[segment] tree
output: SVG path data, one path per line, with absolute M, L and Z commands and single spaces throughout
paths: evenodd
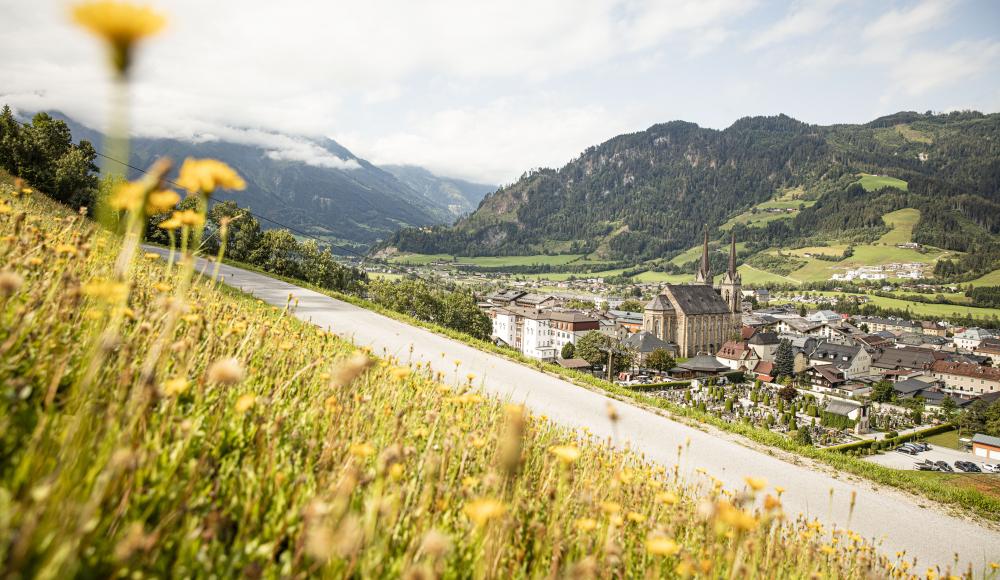
M 568 342 L 562 347 L 560 355 L 562 359 L 567 359 L 574 358 L 575 350 L 575 346 L 573 342 Z
M 774 370 L 776 378 L 785 377 L 790 377 L 794 371 L 794 354 L 792 348 L 791 342 L 786 339 L 782 339 L 775 353 L 775 359 Z
M 795 441 L 801 445 L 812 445 L 813 441 L 810 433 L 808 428 L 804 427 L 796 431 Z
M 895 392 L 891 382 L 883 380 L 874 384 L 871 396 L 872 401 L 881 403 L 890 402 L 895 398 Z
M 631 353 L 622 348 L 619 342 L 598 331 L 591 331 L 583 336 L 576 344 L 575 353 L 577 357 L 582 358 L 594 366 L 607 365 L 609 356 L 608 349 L 612 350 L 612 374 L 630 369 L 632 361 Z
M 618 309 L 629 312 L 639 313 L 644 311 L 644 305 L 637 300 L 626 300 L 619 305 Z
M 229 219 L 228 228 L 226 256 L 237 261 L 248 261 L 251 254 L 261 241 L 262 231 L 259 221 L 250 213 L 249 209 L 237 207 L 236 202 L 229 200 L 214 205 L 208 212 L 208 218 L 214 224 L 215 228 L 219 228 L 225 219 Z M 212 242 L 221 241 L 213 238 Z
M 270 272 L 280 275 L 291 277 L 301 277 L 301 272 L 298 261 L 299 245 L 296 239 L 288 230 L 280 229 L 274 229 L 264 232 L 258 245 L 251 253 L 250 262 Z
M 646 366 L 654 370 L 665 372 L 676 366 L 676 362 L 668 350 L 660 348 L 657 348 L 648 355 L 645 362 Z
M 806 304 L 801 304 L 799 310 L 799 316 L 803 318 L 807 316 L 807 309 L 805 305 Z
M 789 403 L 793 400 L 798 396 L 798 391 L 793 386 L 787 385 L 778 390 L 778 396 L 784 400 Z

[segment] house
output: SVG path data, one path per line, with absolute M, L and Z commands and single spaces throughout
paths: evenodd
M 519 290 L 502 290 L 487 296 L 486 300 L 491 304 L 501 306 L 507 306 L 512 304 L 519 298 L 527 294 L 527 292 Z
M 545 295 L 533 293 L 526 293 L 514 300 L 515 305 L 522 307 L 529 308 L 541 309 L 553 307 L 557 302 L 556 297 L 549 295 Z
M 774 374 L 774 365 L 773 361 L 759 361 L 755 367 L 751 371 L 755 379 L 765 382 L 774 382 L 775 379 Z
M 839 314 L 831 310 L 819 310 L 808 315 L 805 320 L 809 321 L 823 323 L 836 323 L 842 321 L 842 316 Z
M 891 348 L 894 343 L 893 339 L 888 338 L 875 334 L 867 334 L 855 338 L 856 342 L 864 346 L 870 352 L 875 352 L 880 349 Z
M 1000 361 L 1000 339 L 994 338 L 989 338 L 982 341 L 976 351 L 976 354 L 988 357 L 992 366 L 997 366 Z
M 829 392 L 839 388 L 847 382 L 844 372 L 832 364 L 811 365 L 805 372 L 807 380 L 812 390 L 823 392 Z
M 868 405 L 840 400 L 830 400 L 823 411 L 828 414 L 843 417 L 855 423 L 855 433 L 864 433 L 868 431 L 869 419 L 869 409 Z
M 929 321 L 921 321 L 920 323 L 921 329 L 923 334 L 931 336 L 945 337 L 947 333 L 947 328 L 943 325 L 937 322 Z
M 755 353 L 758 359 L 769 361 L 774 361 L 774 355 L 780 343 L 778 335 L 772 332 L 757 332 L 747 340 L 747 344 Z
M 771 315 L 757 311 L 752 313 L 744 313 L 742 316 L 742 325 L 752 327 L 760 331 L 766 330 L 769 331 L 773 331 L 780 320 Z
M 609 318 L 615 322 L 617 326 L 623 328 L 630 333 L 635 333 L 643 330 L 643 314 L 620 310 L 608 310 L 606 314 Z
M 939 358 L 934 352 L 927 349 L 912 347 L 892 348 L 880 349 L 874 353 L 871 368 L 872 372 L 885 375 L 892 371 L 926 371 Z
M 896 334 L 911 332 L 922 333 L 921 326 L 913 321 L 896 318 L 887 318 L 868 316 L 854 317 L 855 324 L 863 330 L 867 327 L 867 333 L 877 333 L 883 331 L 887 331 Z
M 984 340 L 993 338 L 993 334 L 989 331 L 985 329 L 976 327 L 970 327 L 955 335 L 952 340 L 954 345 L 958 348 L 970 351 L 977 349 Z
M 933 377 L 943 382 L 945 391 L 955 392 L 964 396 L 981 395 L 989 393 L 1000 392 L 1000 368 L 989 367 L 970 363 L 937 360 L 930 366 Z
M 637 362 L 639 366 L 644 365 L 649 355 L 656 350 L 660 349 L 665 350 L 675 357 L 679 354 L 677 345 L 663 341 L 651 333 L 646 331 L 641 331 L 630 335 L 623 340 L 622 345 L 635 352 L 637 356 Z
M 991 436 L 977 433 L 972 438 L 972 453 L 976 456 L 988 460 L 1000 460 L 1000 437 Z
M 764 288 L 757 289 L 742 289 L 742 298 L 746 301 L 752 301 L 756 299 L 758 305 L 765 306 L 769 303 L 770 295 L 768 289 Z
M 753 349 L 748 346 L 747 342 L 741 341 L 727 341 L 722 346 L 716 356 L 719 361 L 734 370 L 749 370 L 755 367 L 760 358 Z
M 590 331 L 599 330 L 600 324 L 598 319 L 582 312 L 570 310 L 542 310 L 512 306 L 502 308 L 494 308 L 489 314 L 492 320 L 494 341 L 515 348 L 527 356 L 543 360 L 555 360 L 566 343 L 576 343 L 579 338 Z
M 954 348 L 952 341 L 948 338 L 934 335 L 918 333 L 903 333 L 897 338 L 896 343 L 900 345 L 909 346 L 915 346 L 928 349 L 939 350 L 950 347 Z
M 809 355 L 809 363 L 813 365 L 833 364 L 844 373 L 845 377 L 849 379 L 868 374 L 871 368 L 872 357 L 865 349 L 859 346 L 848 346 L 825 341 L 817 345 L 815 349 Z
M 775 326 L 775 330 L 779 333 L 793 333 L 807 335 L 811 334 L 819 330 L 823 325 L 823 323 L 811 321 L 798 316 L 787 316 L 779 318 L 778 322 Z

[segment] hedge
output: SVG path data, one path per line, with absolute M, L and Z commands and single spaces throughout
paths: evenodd
M 881 448 L 890 448 L 909 441 L 953 430 L 957 427 L 948 423 L 927 429 L 878 441 Z M 830 451 L 845 452 L 872 448 L 876 442 L 875 440 L 865 440 L 842 445 L 825 448 Z
M 627 388 L 636 391 L 657 390 L 679 388 L 686 388 L 690 387 L 691 383 L 690 381 L 675 381 L 671 382 L 667 382 L 644 384 L 629 385 Z

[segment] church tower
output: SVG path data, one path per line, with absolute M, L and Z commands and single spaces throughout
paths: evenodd
M 708 232 L 707 223 L 704 230 L 703 251 L 700 268 L 696 275 L 695 283 L 697 284 L 712 285 L 713 281 L 709 266 Z
M 736 267 L 736 249 L 735 234 L 732 234 L 728 268 L 727 272 L 723 276 L 719 285 L 719 289 L 721 296 L 729 306 L 731 312 L 736 313 L 742 312 L 742 290 L 741 277 Z

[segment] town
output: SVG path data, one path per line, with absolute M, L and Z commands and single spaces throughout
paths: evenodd
M 480 306 L 492 320 L 492 341 L 534 359 L 593 374 L 649 395 L 665 398 L 678 405 L 694 407 L 734 422 L 742 421 L 795 436 L 797 441 L 821 447 L 876 451 L 891 445 L 904 445 L 908 435 L 951 431 L 950 423 L 963 411 L 985 408 L 1000 400 L 1000 334 L 989 328 L 955 326 L 943 321 L 852 315 L 792 304 L 770 305 L 768 290 L 743 288 L 735 263 L 735 238 L 728 269 L 714 287 L 708 265 L 707 245 L 695 284 L 666 284 L 652 299 L 644 300 L 595 301 L 593 308 L 582 307 L 581 300 L 517 289 L 500 290 L 483 297 Z M 948 465 L 960 461 L 959 469 L 992 471 L 1000 456 L 1000 439 L 983 433 L 970 433 L 960 438 L 952 434 L 939 438 L 952 444 L 948 451 L 935 453 Z M 889 454 L 888 465 L 909 468 L 910 462 Z M 925 461 L 915 468 L 942 470 Z

